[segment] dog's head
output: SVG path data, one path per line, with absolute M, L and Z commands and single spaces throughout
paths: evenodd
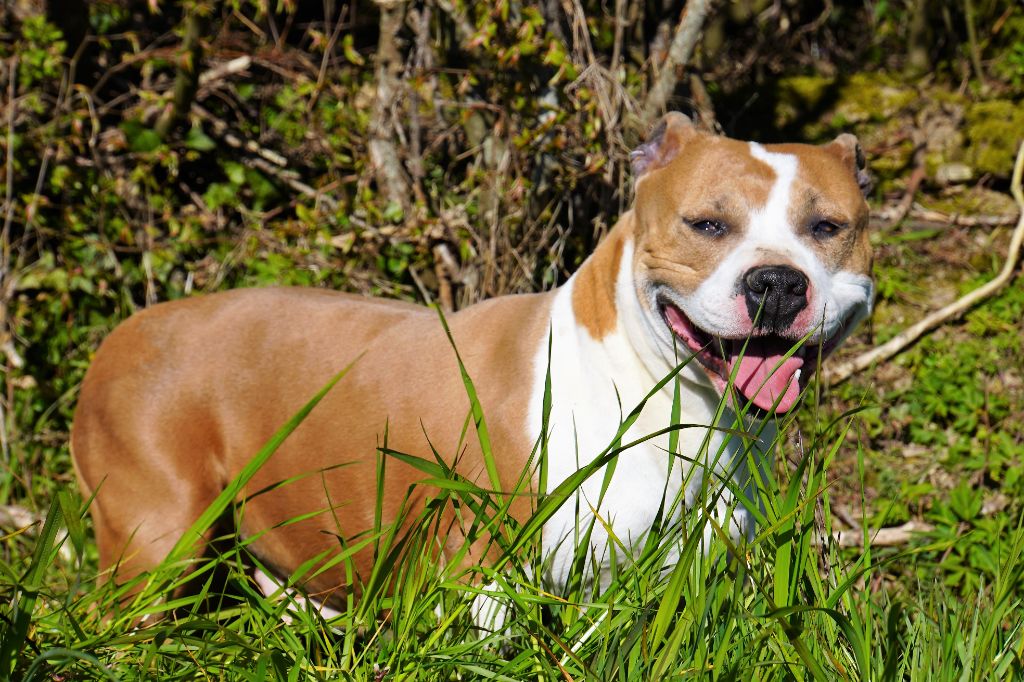
M 873 292 L 864 158 L 855 136 L 843 134 L 827 145 L 761 145 L 701 133 L 681 114 L 670 112 L 632 156 L 636 181 L 634 274 L 647 325 L 664 355 L 683 357 L 694 351 L 709 381 L 722 392 L 732 378 L 733 385 L 757 407 L 782 413 L 791 409 L 820 359 L 830 354 L 871 309 Z

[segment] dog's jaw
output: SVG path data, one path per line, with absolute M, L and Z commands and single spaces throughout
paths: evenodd
M 666 327 L 670 329 L 677 343 L 692 354 L 704 370 L 712 384 L 720 394 L 726 393 L 731 386 L 760 410 L 784 413 L 792 409 L 820 363 L 836 349 L 846 334 L 841 332 L 854 328 L 853 320 L 858 311 L 854 311 L 831 337 L 815 332 L 813 338 L 791 339 L 772 334 L 732 339 L 716 336 L 698 328 L 677 305 L 662 299 L 658 307 Z

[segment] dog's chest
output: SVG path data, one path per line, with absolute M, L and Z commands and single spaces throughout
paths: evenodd
M 607 450 L 631 412 L 646 399 L 642 412 L 621 438 L 622 445 L 649 438 L 623 451 L 614 461 L 614 472 L 607 477 L 609 466 L 593 474 L 544 526 L 543 543 L 555 582 L 562 583 L 575 552 L 579 536 L 587 532 L 592 520 L 591 543 L 599 562 L 608 561 L 609 530 L 627 547 L 636 548 L 665 506 L 677 500 L 683 486 L 698 481 L 686 459 L 669 454 L 670 434 L 650 436 L 672 425 L 673 401 L 670 387 L 650 394 L 661 377 L 653 377 L 621 329 L 595 341 L 574 319 L 571 307 L 572 281 L 557 294 L 552 308 L 550 361 L 546 337 L 535 359 L 529 426 L 534 438 L 541 432 L 545 378 L 550 370 L 551 385 L 548 442 L 549 490 Z M 705 425 L 713 421 L 715 404 L 689 392 L 681 397 L 685 404 L 684 422 Z M 690 453 L 717 448 L 717 444 L 704 444 L 708 429 L 692 428 L 679 431 L 678 453 Z

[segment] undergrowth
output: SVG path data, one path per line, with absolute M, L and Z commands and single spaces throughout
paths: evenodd
M 881 556 L 871 550 L 869 527 L 863 526 L 864 551 L 846 552 L 833 540 L 829 469 L 860 415 L 846 414 L 806 430 L 789 417 L 780 420 L 775 466 L 751 462 L 762 503 L 747 502 L 759 521 L 755 537 L 739 545 L 707 510 L 714 509 L 719 489 L 707 485 L 688 510 L 679 499 L 665 501 L 664 513 L 639 548 L 616 555 L 608 578 L 596 581 L 585 542 L 580 544 L 564 589 L 545 583 L 539 530 L 558 506 L 569 501 L 581 481 L 628 454 L 638 442 L 622 442 L 644 403 L 629 413 L 609 447 L 563 483 L 537 490 L 531 516 L 517 521 L 508 514 L 513 494 L 529 494 L 548 454 L 540 437 L 519 487 L 504 493 L 458 476 L 440 452 L 428 460 L 380 447 L 378 471 L 390 457 L 418 467 L 431 494 L 422 512 L 404 524 L 379 523 L 356 543 L 341 546 L 329 564 L 348 566 L 357 586 L 338 615 L 327 616 L 287 587 L 307 579 L 316 562 L 302 565 L 275 594 L 266 597 L 253 582 L 252 569 L 261 564 L 245 550 L 252 539 L 229 536 L 215 555 L 196 559 L 194 541 L 229 509 L 249 479 L 344 374 L 343 370 L 269 441 L 156 569 L 124 585 L 94 581 L 96 569 L 83 518 L 87 506 L 65 492 L 55 496 L 30 556 L 0 565 L 0 589 L 9 600 L 0 612 L 4 625 L 0 648 L 0 676 L 26 680 L 80 679 L 397 680 L 401 679 L 598 680 L 708 679 L 723 680 L 1010 680 L 1024 672 L 1020 588 L 1024 572 L 1024 525 L 1004 529 L 990 550 L 996 570 L 964 599 L 942 588 L 939 574 L 912 593 L 884 589 L 890 562 L 913 562 L 916 553 L 948 550 L 969 538 L 939 540 L 927 547 Z M 438 549 L 452 530 L 443 519 L 458 509 L 466 544 L 447 562 Z M 468 376 L 464 376 L 487 467 L 494 466 L 482 410 Z M 464 567 L 470 543 L 481 538 L 500 550 L 495 563 Z M 482 597 L 503 608 L 506 617 L 492 628 L 483 628 L 473 612 Z M 369 576 L 356 576 L 350 562 L 355 551 L 372 545 L 376 562 Z M 739 419 L 730 433 L 749 444 L 758 437 Z M 666 453 L 666 466 L 681 466 L 685 453 Z M 656 391 L 674 381 L 675 371 L 652 390 Z

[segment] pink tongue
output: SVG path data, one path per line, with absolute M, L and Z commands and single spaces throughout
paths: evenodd
M 739 366 L 735 370 L 735 386 L 760 409 L 769 410 L 777 400 L 776 412 L 780 413 L 787 412 L 795 405 L 800 392 L 800 386 L 795 374 L 804 365 L 804 359 L 795 355 L 783 360 L 786 350 L 771 348 L 768 344 L 752 339 L 748 344 L 744 356 L 738 360 Z M 731 374 L 737 362 L 737 358 L 729 358 L 728 363 Z

